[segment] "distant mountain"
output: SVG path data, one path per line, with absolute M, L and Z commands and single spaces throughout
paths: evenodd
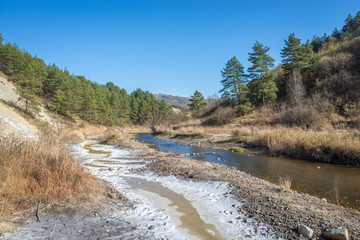
M 185 97 L 175 96 L 163 94 L 153 94 L 157 100 L 163 100 L 165 101 L 172 106 L 174 106 L 187 109 L 189 108 L 187 104 L 189 103 L 189 101 L 190 97 Z

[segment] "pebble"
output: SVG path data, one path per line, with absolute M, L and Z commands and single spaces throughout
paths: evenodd
M 148 229 L 151 230 L 155 229 L 157 227 L 155 225 L 151 225 L 151 227 L 150 225 Z

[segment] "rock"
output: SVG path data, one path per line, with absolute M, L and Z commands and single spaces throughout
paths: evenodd
M 327 199 L 326 198 L 322 198 L 321 201 L 323 202 L 327 202 Z
M 323 236 L 328 239 L 333 240 L 349 240 L 349 236 L 348 231 L 347 229 L 331 229 L 331 230 L 323 232 Z
M 151 230 L 155 229 L 157 227 L 155 225 L 151 225 L 151 227 L 150 225 L 148 229 Z
M 305 225 L 301 224 L 298 226 L 298 230 L 299 234 L 300 234 L 307 238 L 311 238 L 313 234 L 314 233 L 312 229 Z

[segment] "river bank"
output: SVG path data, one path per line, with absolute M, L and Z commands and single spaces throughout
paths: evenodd
M 181 123 L 177 125 L 153 127 L 153 134 L 161 136 L 185 144 L 189 144 L 220 149 L 227 149 L 232 146 L 238 146 L 251 153 L 273 156 L 278 156 L 302 159 L 314 162 L 319 162 L 356 167 L 360 167 L 360 142 L 358 129 L 339 128 L 339 129 L 333 127 L 314 129 L 305 129 L 297 127 L 290 127 L 282 125 L 266 124 L 262 123 L 259 115 L 254 123 L 248 116 L 244 117 L 245 119 L 240 118 L 229 124 L 222 126 L 204 126 L 200 120 Z
M 352 240 L 360 238 L 359 232 L 360 226 L 360 221 L 359 212 L 341 207 L 311 196 L 290 190 L 283 191 L 279 186 L 270 183 L 256 178 L 232 168 L 226 167 L 216 164 L 190 159 L 185 159 L 179 156 L 172 154 L 162 154 L 160 158 L 158 155 L 146 157 L 154 160 L 149 164 L 149 168 L 161 175 L 174 175 L 186 179 L 191 179 L 217 181 L 223 181 L 228 182 L 231 189 L 227 194 L 234 196 L 242 202 L 241 210 L 246 216 L 242 221 L 247 222 L 253 219 L 267 224 L 274 231 L 278 232 L 280 236 L 286 239 L 297 239 L 299 235 L 296 229 L 299 224 L 303 224 L 308 226 L 314 230 L 314 239 L 318 239 L 324 230 L 343 227 L 348 229 Z
M 34 222 L 6 235 L 2 239 L 20 239 L 24 237 L 61 237 L 83 239 L 90 237 L 132 239 L 277 239 L 299 239 L 298 225 L 303 224 L 314 230 L 313 239 L 318 239 L 323 231 L 341 227 L 349 230 L 350 239 L 359 239 L 360 219 L 358 212 L 331 204 L 305 194 L 283 189 L 275 185 L 234 169 L 216 164 L 184 158 L 178 155 L 156 151 L 140 143 L 130 139 L 123 139 L 116 145 L 104 145 L 96 140 L 88 140 L 83 143 L 74 145 L 72 152 L 81 159 L 81 164 L 97 179 L 104 179 L 132 203 L 130 204 L 115 202 L 100 211 L 90 211 L 84 215 L 65 216 L 61 215 L 45 215 L 42 223 Z

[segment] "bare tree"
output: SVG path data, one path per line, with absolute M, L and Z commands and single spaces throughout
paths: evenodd
M 302 78 L 300 71 L 296 70 L 294 70 L 291 74 L 286 86 L 287 96 L 291 106 L 297 106 L 301 105 L 304 101 L 305 95 L 306 95 L 306 91 Z

